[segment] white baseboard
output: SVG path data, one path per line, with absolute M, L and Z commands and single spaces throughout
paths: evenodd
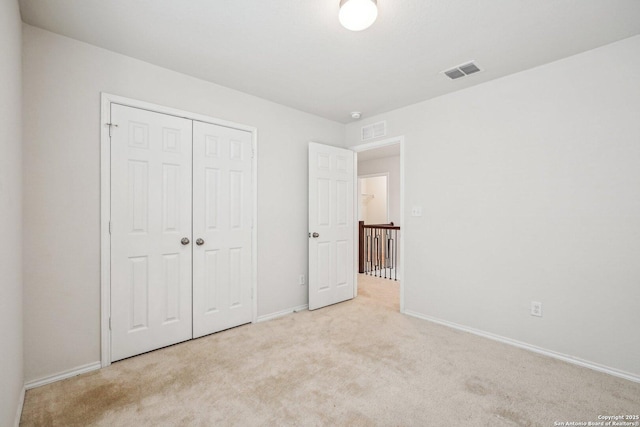
M 15 427 L 19 427 L 20 422 L 23 409 L 26 390 L 23 386 L 21 393 L 16 412 L 15 420 L 14 425 Z
M 256 323 L 270 320 L 301 311 L 308 309 L 308 304 L 304 304 L 299 306 L 287 309 L 277 312 L 257 317 Z
M 414 312 L 409 310 L 405 310 L 404 314 L 466 332 L 510 345 L 540 354 L 567 362 L 576 365 L 587 368 L 631 381 L 640 383 L 640 376 L 593 362 L 550 350 L 516 340 L 455 323 Z
M 76 376 L 81 374 L 100 369 L 101 367 L 101 362 L 97 361 L 71 369 L 55 374 L 38 379 L 27 382 L 25 385 L 26 390 L 32 389 L 38 387 L 51 383 Z

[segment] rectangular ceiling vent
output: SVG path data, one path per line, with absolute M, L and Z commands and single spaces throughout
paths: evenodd
M 362 127 L 361 132 L 361 140 L 363 141 L 367 140 L 381 137 L 386 136 L 386 121 L 382 121 L 366 126 Z
M 471 62 L 466 63 L 442 72 L 451 79 L 453 80 L 473 74 L 482 71 L 472 60 Z

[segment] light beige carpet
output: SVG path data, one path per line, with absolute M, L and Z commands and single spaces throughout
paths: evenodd
M 291 425 L 341 426 L 553 426 L 556 421 L 597 421 L 598 415 L 640 414 L 640 385 L 424 321 L 398 314 L 398 284 L 391 281 L 360 276 L 360 296 L 354 300 L 311 312 L 305 311 L 267 322 L 244 326 L 115 363 L 107 368 L 28 391 L 22 418 L 23 426 L 193 426 L 268 426 Z

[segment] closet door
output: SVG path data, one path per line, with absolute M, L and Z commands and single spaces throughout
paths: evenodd
M 111 104 L 111 121 L 118 126 L 112 126 L 111 141 L 111 319 L 112 360 L 114 361 L 189 339 L 192 334 L 192 121 L 172 116 L 124 106 Z
M 193 256 L 193 332 L 194 338 L 250 322 L 252 318 L 252 153 L 252 133 L 195 121 L 193 127 L 193 235 L 194 239 Z

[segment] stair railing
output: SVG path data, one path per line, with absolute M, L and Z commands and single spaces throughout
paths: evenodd
M 400 230 L 400 226 L 394 226 L 393 222 L 389 224 L 383 224 L 365 225 L 364 221 L 359 221 L 359 272 L 374 276 L 397 280 L 398 250 L 398 241 Z

